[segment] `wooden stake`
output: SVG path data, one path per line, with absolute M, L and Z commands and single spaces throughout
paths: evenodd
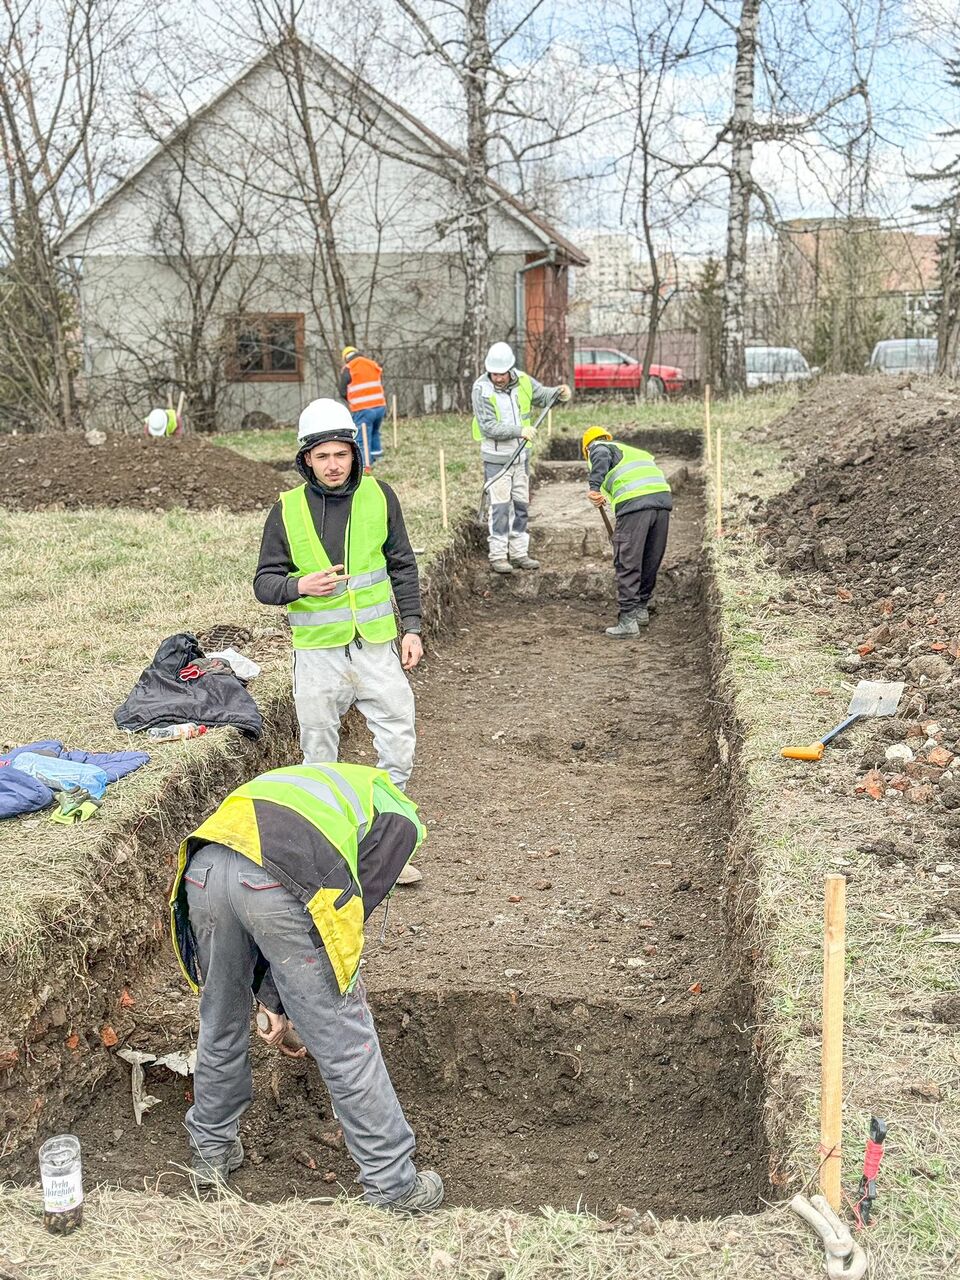
M 397 398 L 394 393 L 392 396 L 392 416 L 393 438 L 393 445 L 396 450 L 398 443 L 397 405 Z
M 185 396 L 185 393 L 182 389 L 180 392 L 176 409 L 176 416 L 179 424 L 182 415 Z
M 442 527 L 445 531 L 448 527 L 447 491 L 446 485 L 444 448 L 440 447 L 439 452 L 440 487 L 441 507 Z
M 549 438 L 552 434 L 552 408 L 549 408 L 547 414 L 547 434 Z
M 829 874 L 825 881 L 823 1009 L 822 1022 L 822 1066 L 820 1120 L 821 1144 L 820 1189 L 834 1210 L 839 1212 L 841 1205 L 842 1072 L 843 1044 L 843 1009 L 845 966 L 845 877 L 840 874 Z
M 712 463 L 711 402 L 711 388 L 709 383 L 705 385 L 705 398 L 704 402 L 705 418 L 706 454 L 706 459 L 708 466 Z
M 369 448 L 367 427 L 366 423 L 361 423 L 362 451 L 364 462 L 364 473 L 369 474 L 372 470 L 371 465 Z
M 715 454 L 716 470 L 715 474 L 716 500 L 716 532 L 718 537 L 723 536 L 722 511 L 723 494 L 722 485 L 722 430 L 718 427 L 716 434 L 716 450 Z

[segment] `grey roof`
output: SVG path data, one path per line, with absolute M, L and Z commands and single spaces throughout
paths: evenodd
M 58 247 L 63 253 L 69 240 L 95 220 L 117 195 L 136 182 L 142 173 L 196 122 L 220 103 L 273 54 L 272 48 L 243 69 L 238 75 L 194 113 L 190 115 L 140 161 L 116 184 L 70 225 L 59 239 Z M 589 260 L 586 254 L 542 217 L 530 209 L 498 183 L 488 178 L 487 183 L 505 212 L 527 227 L 546 246 L 554 245 L 564 259 L 575 265 L 585 265 Z M 407 129 L 421 136 L 434 150 L 461 167 L 467 166 L 464 155 L 431 130 L 410 112 L 364 82 L 358 86 L 361 92 L 386 113 L 402 123 Z M 324 64 L 325 68 L 348 80 L 353 78 L 351 72 L 332 55 L 314 45 L 301 41 L 312 57 Z

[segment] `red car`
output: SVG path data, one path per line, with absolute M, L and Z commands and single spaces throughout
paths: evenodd
M 607 348 L 580 348 L 574 352 L 575 372 L 575 389 L 579 391 L 595 390 L 612 391 L 621 390 L 638 391 L 641 385 L 642 367 L 638 361 L 618 350 Z M 646 394 L 653 397 L 682 392 L 685 384 L 682 370 L 671 366 L 651 364 Z

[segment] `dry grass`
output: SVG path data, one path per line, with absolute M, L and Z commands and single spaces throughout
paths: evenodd
M 212 1280 L 415 1280 L 425 1277 L 455 1277 L 462 1280 L 805 1280 L 817 1274 L 817 1253 L 783 1212 L 697 1223 L 659 1222 L 649 1217 L 620 1220 L 613 1229 L 588 1217 L 546 1209 L 535 1215 L 450 1209 L 417 1221 L 389 1218 L 354 1201 L 287 1201 L 281 1204 L 250 1204 L 233 1195 L 217 1202 L 167 1198 L 150 1189 L 142 1193 L 101 1190 L 87 1200 L 83 1230 L 61 1241 L 44 1233 L 39 1220 L 38 1190 L 7 1191 L 0 1198 L 0 1221 L 6 1252 L 0 1246 L 0 1275 L 5 1275 L 4 1261 L 22 1270 L 11 1272 L 16 1280 L 182 1280 L 185 1275 Z

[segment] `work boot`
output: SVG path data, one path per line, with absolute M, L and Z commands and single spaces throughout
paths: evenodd
M 215 1157 L 204 1157 L 199 1151 L 194 1150 L 191 1159 L 191 1172 L 193 1180 L 197 1186 L 226 1188 L 229 1176 L 240 1168 L 244 1160 L 244 1151 L 239 1136 L 225 1154 Z
M 648 613 L 652 614 L 658 611 L 658 606 L 652 596 L 646 603 L 646 606 Z
M 490 560 L 490 568 L 493 573 L 506 575 L 514 573 L 513 567 L 508 560 L 504 559 Z
M 640 628 L 648 625 L 650 621 L 649 604 L 640 606 L 632 612 L 631 616 Z
M 639 636 L 639 627 L 636 618 L 631 614 L 623 614 L 615 626 L 606 628 L 605 634 L 612 638 L 623 639 Z
M 378 1199 L 372 1199 L 368 1202 L 386 1211 L 412 1215 L 436 1210 L 444 1199 L 444 1187 L 440 1175 L 430 1169 L 417 1173 L 415 1182 L 409 1191 L 399 1198 L 389 1201 Z
M 397 879 L 396 884 L 402 886 L 407 886 L 421 882 L 423 878 L 422 873 L 418 868 L 409 862 L 402 870 Z
M 514 558 L 511 562 L 514 568 L 526 570 L 540 570 L 540 562 L 528 555 L 523 556 Z

